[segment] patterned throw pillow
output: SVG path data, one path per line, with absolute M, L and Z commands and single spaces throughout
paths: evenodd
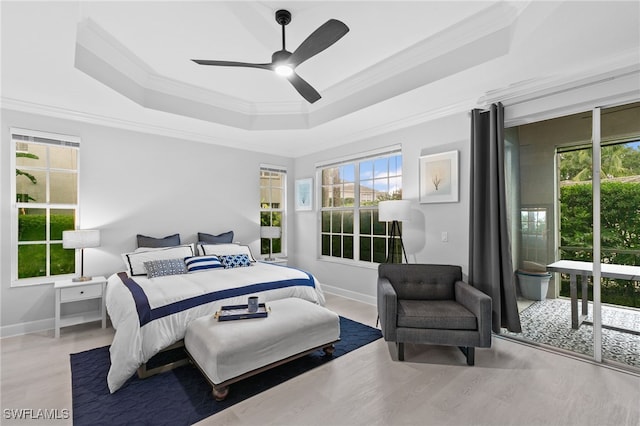
M 224 255 L 220 256 L 220 260 L 225 269 L 233 268 L 251 266 L 251 260 L 247 254 L 237 254 L 233 255 Z
M 183 260 L 189 273 L 201 271 L 218 268 L 224 268 L 217 256 L 197 256 L 187 257 Z
M 152 278 L 162 276 L 174 275 L 187 273 L 187 269 L 184 260 L 181 258 L 177 259 L 169 259 L 153 260 L 144 262 L 144 266 L 146 269 L 148 278 Z

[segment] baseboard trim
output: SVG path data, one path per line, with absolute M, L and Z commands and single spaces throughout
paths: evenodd
M 44 331 L 53 330 L 55 327 L 55 319 L 53 318 L 15 324 L 0 327 L 0 338 L 4 338 Z M 375 306 L 378 303 L 376 297 L 355 292 L 330 285 L 322 284 L 322 288 L 324 292 L 337 295 L 343 297 L 360 302 Z
M 324 292 L 336 295 L 367 304 L 375 306 L 377 305 L 377 299 L 376 297 L 363 294 L 325 284 L 322 284 L 322 289 Z
M 4 326 L 0 327 L 0 338 L 4 338 L 27 334 L 32 333 L 46 331 L 55 329 L 55 320 L 56 319 L 52 318 L 34 321 L 21 323 Z

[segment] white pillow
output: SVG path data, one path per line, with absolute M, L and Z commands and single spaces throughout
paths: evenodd
M 224 246 L 229 246 L 229 247 L 233 246 L 237 247 L 240 244 L 236 242 L 232 243 L 215 243 L 200 241 L 199 241 L 195 244 L 195 248 L 197 255 L 201 256 L 203 255 L 207 255 L 204 250 L 204 246 L 210 247 L 215 246 L 223 246 L 221 250 L 225 250 Z M 211 250 L 209 250 L 209 252 L 214 252 Z
M 256 262 L 256 260 L 253 256 L 249 246 L 236 244 L 198 244 L 199 249 L 202 254 L 207 255 L 216 255 L 218 256 L 229 255 L 246 254 L 249 258 L 251 262 Z
M 144 265 L 144 262 L 167 259 L 183 258 L 194 255 L 194 249 L 192 244 L 172 247 L 158 248 L 148 248 L 142 247 L 137 249 L 131 253 L 124 253 L 122 256 L 130 276 L 146 275 L 147 271 Z

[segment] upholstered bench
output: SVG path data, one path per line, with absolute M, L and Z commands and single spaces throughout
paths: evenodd
M 213 395 L 216 400 L 223 400 L 227 396 L 230 384 L 320 349 L 324 349 L 326 355 L 331 355 L 334 348 L 333 344 L 340 339 L 339 315 L 323 307 L 302 299 L 289 298 L 266 303 L 271 310 L 268 317 L 227 321 L 219 321 L 212 315 L 197 319 L 188 326 L 184 340 L 187 352 L 193 363 L 197 366 L 213 387 Z

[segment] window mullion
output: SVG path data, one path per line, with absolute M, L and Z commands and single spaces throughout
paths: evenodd
M 51 261 L 51 248 L 50 244 L 51 226 L 51 209 L 47 206 L 45 216 L 46 214 L 45 229 L 45 266 L 46 276 L 51 276 L 51 267 L 50 269 Z
M 51 149 L 48 145 L 46 148 L 46 165 L 45 200 L 47 204 L 46 212 L 45 231 L 45 266 L 46 276 L 51 276 L 51 246 L 50 242 L 51 230 L 51 158 Z
M 354 260 L 360 260 L 360 210 L 361 206 L 360 197 L 360 162 L 358 161 L 355 165 L 355 170 L 354 187 L 355 196 L 353 212 L 353 228 L 353 256 Z

